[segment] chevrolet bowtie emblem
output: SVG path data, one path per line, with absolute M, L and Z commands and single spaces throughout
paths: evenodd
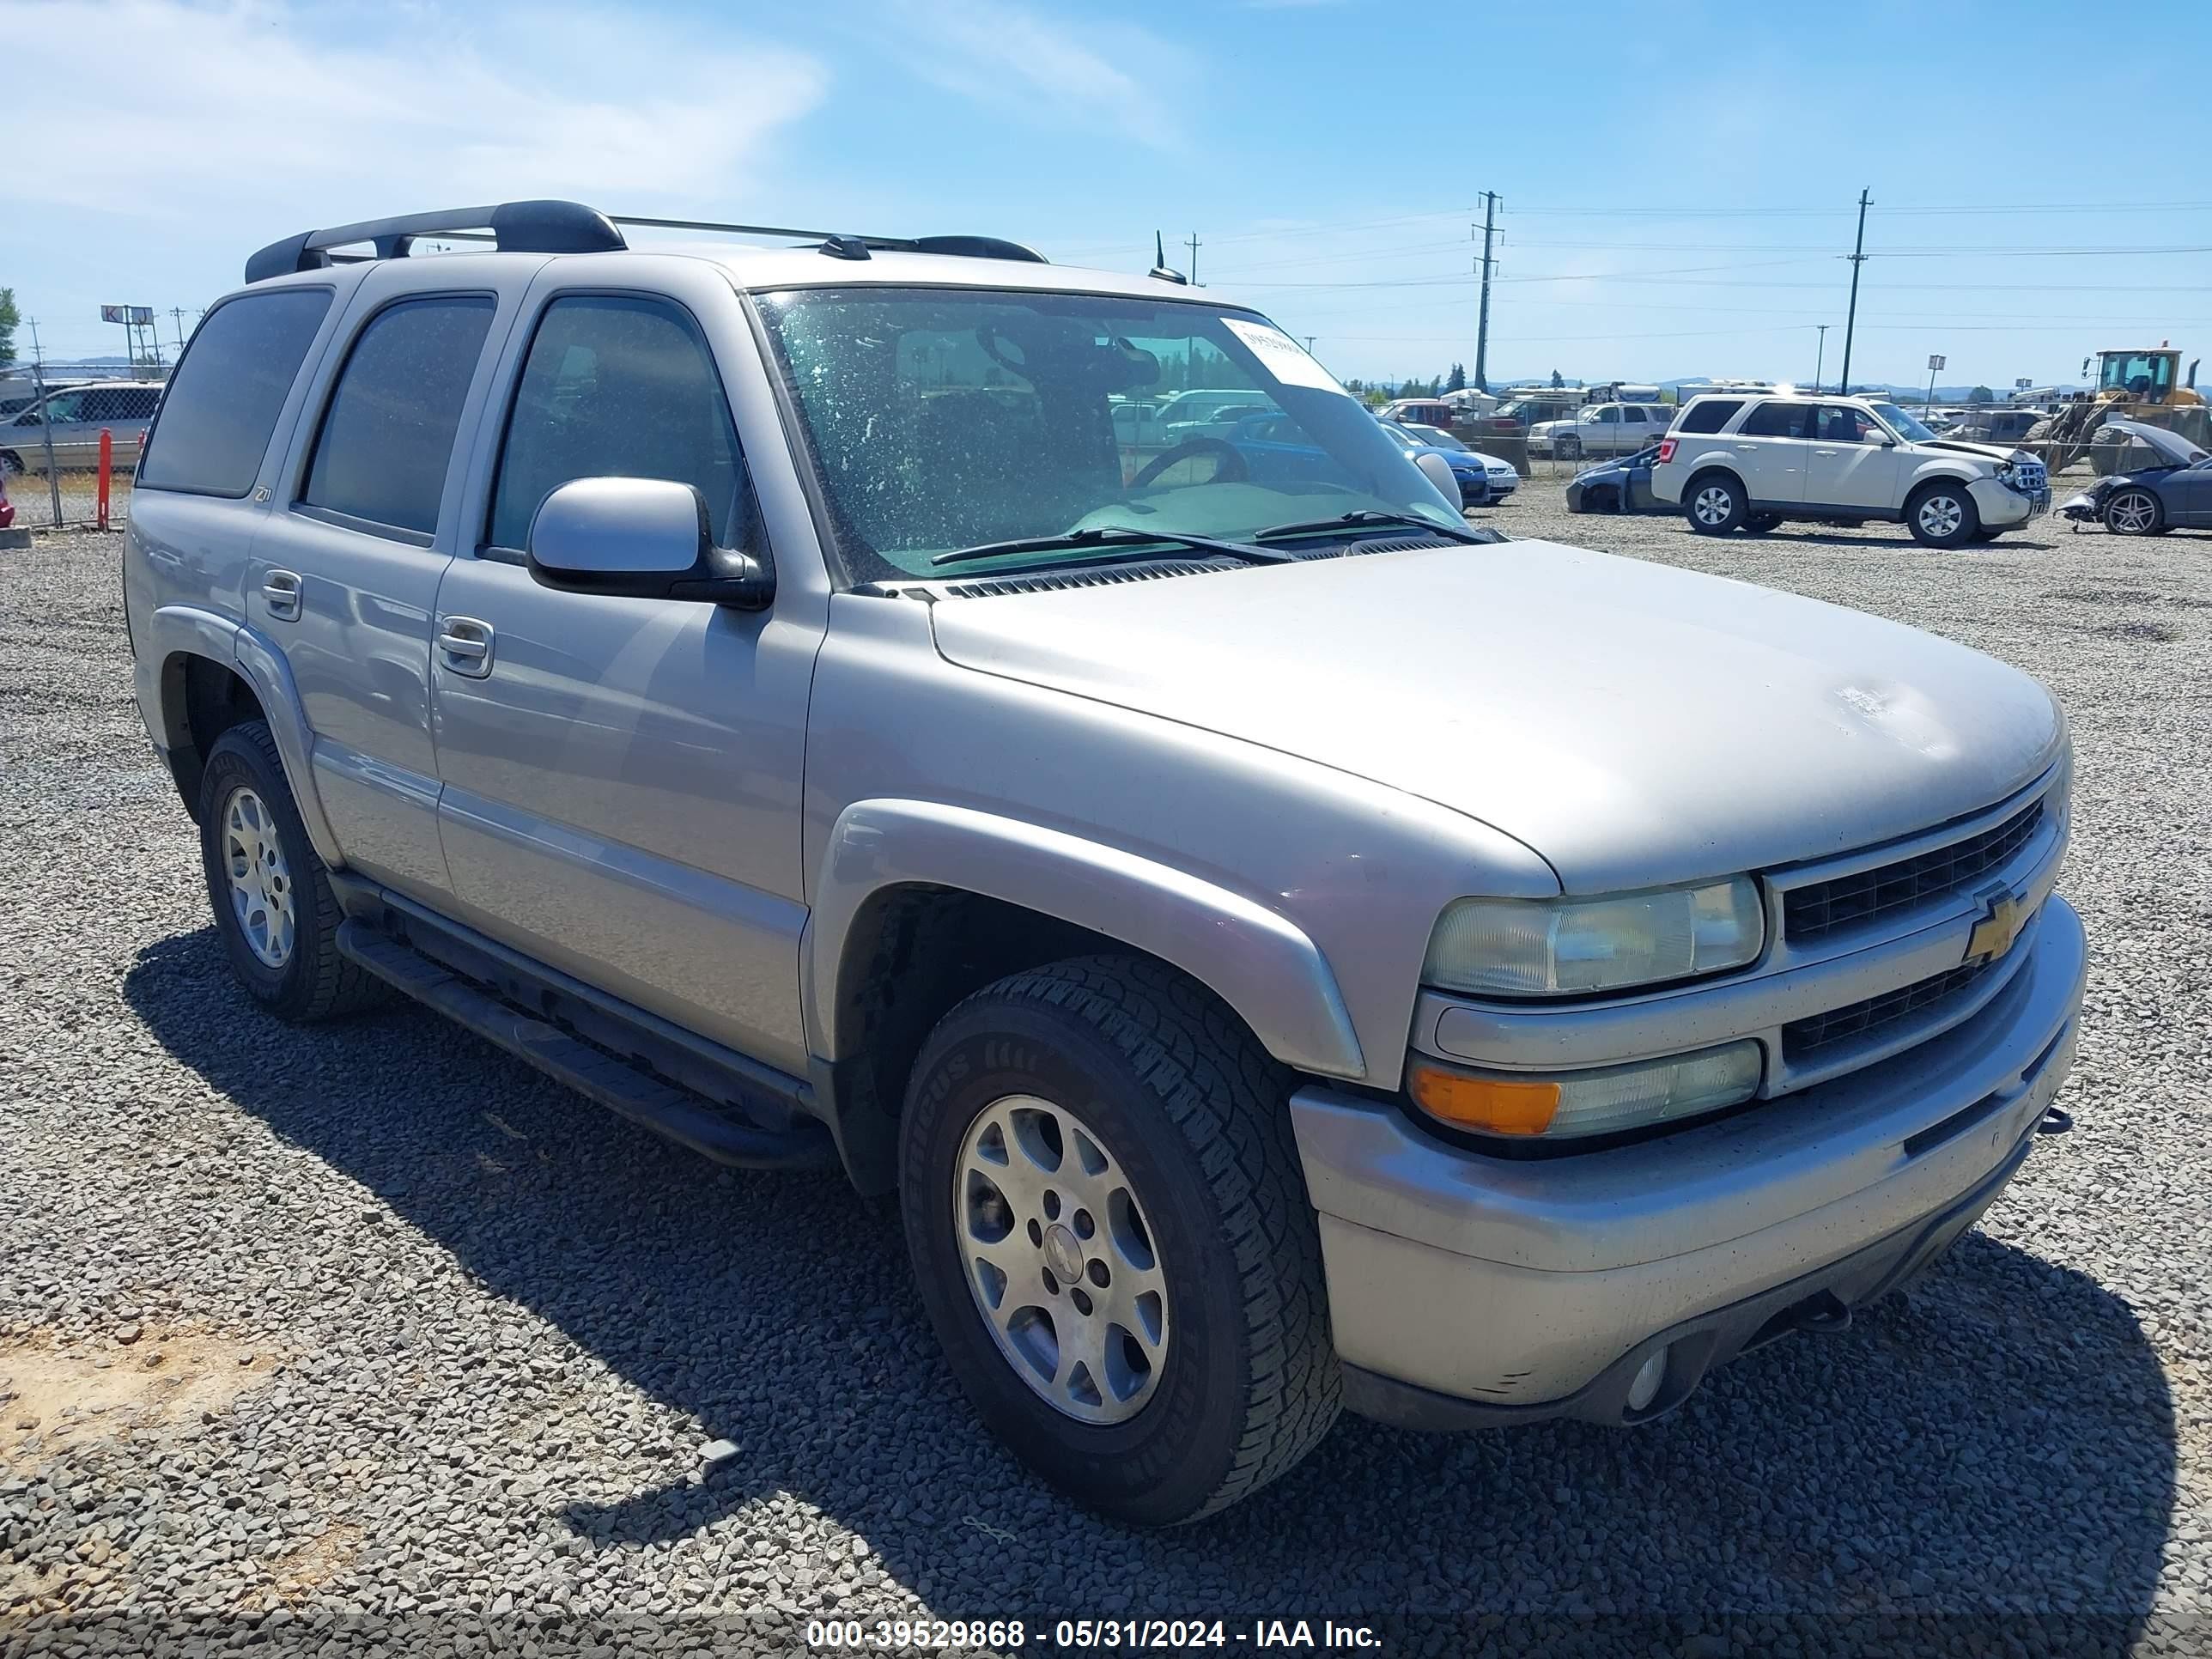
M 1974 927 L 1969 939 L 1963 960 L 1968 962 L 2000 957 L 2009 950 L 2029 918 L 2030 911 L 2023 899 L 2008 890 L 1997 889 L 1984 896 L 1985 912 Z

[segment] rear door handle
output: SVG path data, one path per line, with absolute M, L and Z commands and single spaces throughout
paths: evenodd
M 262 590 L 271 618 L 275 620 L 295 620 L 301 615 L 302 602 L 302 582 L 299 574 L 286 569 L 272 568 L 264 574 Z
M 494 655 L 494 631 L 490 625 L 477 619 L 450 615 L 443 619 L 436 643 L 448 671 L 469 678 L 487 678 L 491 671 Z

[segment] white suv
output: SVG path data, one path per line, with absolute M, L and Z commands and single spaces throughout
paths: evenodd
M 1541 422 L 1531 427 L 1528 441 L 1531 453 L 1564 459 L 1633 453 L 1651 445 L 1667 428 L 1674 410 L 1664 404 L 1614 402 L 1584 406 L 1575 417 Z
M 1658 451 L 1650 483 L 1657 499 L 1682 507 L 1692 528 L 1705 534 L 1768 531 L 1786 519 L 1848 523 L 1877 520 L 1902 523 L 1924 545 L 1948 548 L 1992 538 L 2049 509 L 2049 481 L 2044 464 L 2023 450 L 1941 438 L 1893 404 L 1858 398 L 1784 393 L 1700 397 L 1686 405 Z

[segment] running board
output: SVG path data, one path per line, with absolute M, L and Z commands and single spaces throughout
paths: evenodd
M 774 1129 L 738 1121 L 703 1097 L 672 1085 L 501 1000 L 404 944 L 386 937 L 357 918 L 342 921 L 335 940 L 340 952 L 379 978 L 606 1108 L 717 1163 L 740 1167 L 777 1170 L 829 1170 L 838 1163 L 826 1127 L 811 1120 L 794 1120 L 787 1128 Z

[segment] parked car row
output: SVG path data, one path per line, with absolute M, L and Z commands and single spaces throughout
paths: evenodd
M 1519 475 L 1509 461 L 1473 449 L 1450 434 L 1433 426 L 1386 421 L 1382 423 L 1386 433 L 1413 455 L 1431 454 L 1442 458 L 1460 489 L 1463 507 L 1499 504 L 1518 487 Z

